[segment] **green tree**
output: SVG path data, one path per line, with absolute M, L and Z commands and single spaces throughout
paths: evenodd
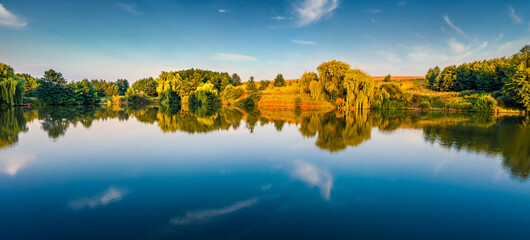
M 430 89 L 434 89 L 435 87 L 436 79 L 440 73 L 440 69 L 437 65 L 434 69 L 429 69 L 427 73 L 426 78 L 428 82 L 428 86 Z
M 282 74 L 278 74 L 274 80 L 274 83 L 273 83 L 275 87 L 282 87 L 286 85 L 284 78 Z
M 361 109 L 366 108 L 371 108 L 374 103 L 374 82 L 372 78 L 364 72 L 358 69 L 354 69 L 347 72 L 344 79 L 343 85 L 347 92 L 346 97 L 346 106 L 349 110 L 349 108 Z
M 67 82 L 61 73 L 54 71 L 56 70 L 50 69 L 49 70 L 45 72 L 43 78 L 41 78 L 45 81 L 52 83 L 52 84 L 65 85 L 67 84 Z
M 231 78 L 232 80 L 232 82 L 234 86 L 238 86 L 242 84 L 241 79 L 238 74 L 234 73 Z
M 388 75 L 384 77 L 383 81 L 386 82 L 392 81 L 391 80 L 391 76 L 389 73 Z
M 151 77 L 149 78 L 144 78 L 137 81 L 132 85 L 133 88 L 142 92 L 149 96 L 154 97 L 158 96 L 157 91 L 156 89 L 157 85 L 156 81 Z
M 301 91 L 307 93 L 311 92 L 310 91 L 309 84 L 310 86 L 311 81 L 318 81 L 318 77 L 316 73 L 312 72 L 305 72 L 300 79 L 298 83 Z
M 334 60 L 327 62 L 323 63 L 317 67 L 319 74 L 320 81 L 323 86 L 323 88 L 328 95 L 330 95 L 331 99 L 335 99 L 338 97 L 343 97 L 344 93 L 344 89 L 342 83 L 345 77 L 347 72 L 351 69 L 349 64 L 340 61 Z
M 507 95 L 514 99 L 520 106 L 530 112 L 530 77 L 529 79 L 530 69 L 526 66 L 526 62 L 521 62 L 518 67 L 516 72 L 510 80 L 506 85 L 505 92 L 506 90 Z
M 126 92 L 129 87 L 129 83 L 128 80 L 124 79 L 118 79 L 116 82 L 117 86 L 118 84 L 118 88 L 120 95 L 124 96 Z

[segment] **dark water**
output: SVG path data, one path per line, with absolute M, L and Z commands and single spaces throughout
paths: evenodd
M 459 238 L 482 239 L 530 239 L 530 121 L 528 117 L 508 116 L 450 115 L 439 113 L 387 112 L 354 112 L 346 114 L 321 111 L 256 111 L 248 113 L 235 109 L 226 109 L 212 115 L 155 107 L 114 107 L 15 109 L 0 111 L 0 239 L 381 239 L 438 239 Z

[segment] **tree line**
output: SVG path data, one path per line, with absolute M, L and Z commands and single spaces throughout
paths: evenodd
M 458 66 L 454 65 L 448 66 L 441 70 L 438 66 L 434 68 L 429 69 L 426 75 L 427 83 L 429 89 L 442 92 L 451 91 L 475 91 L 489 93 L 500 103 L 506 106 L 530 110 L 530 80 L 529 76 L 530 70 L 530 45 L 525 45 L 519 52 L 508 58 L 505 57 L 462 64 Z

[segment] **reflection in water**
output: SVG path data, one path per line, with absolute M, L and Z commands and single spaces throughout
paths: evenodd
M 296 163 L 296 167 L 294 171 L 294 176 L 307 184 L 311 186 L 315 186 L 320 189 L 321 194 L 324 199 L 329 200 L 330 198 L 331 191 L 333 184 L 333 179 L 330 173 L 327 171 L 319 169 L 315 166 L 305 162 L 300 161 Z
M 17 155 L 13 156 L 6 156 L 5 158 L 1 159 L 0 160 L 0 165 L 5 173 L 11 176 L 15 176 L 19 171 L 29 163 L 35 159 L 35 157 L 31 155 Z
M 26 123 L 38 118 L 44 131 L 53 139 L 63 136 L 70 126 L 80 124 L 89 129 L 95 120 L 117 119 L 122 122 L 133 118 L 145 124 L 156 124 L 163 132 L 170 133 L 174 132 L 199 133 L 236 129 L 241 126 L 241 121 L 245 121 L 244 125 L 251 133 L 258 124 L 263 125 L 272 124 L 279 132 L 288 124 L 296 124 L 302 136 L 315 139 L 316 146 L 327 151 L 334 152 L 357 146 L 369 140 L 373 129 L 377 128 L 383 133 L 402 128 L 422 129 L 426 142 L 437 143 L 448 149 L 463 149 L 469 151 L 503 156 L 505 166 L 516 176 L 526 179 L 530 174 L 530 123 L 529 117 L 480 115 L 446 114 L 437 112 L 427 113 L 404 111 L 372 112 L 368 111 L 355 111 L 338 114 L 331 110 L 295 111 L 275 111 L 263 109 L 248 112 L 235 108 L 223 108 L 216 112 L 205 113 L 198 111 L 189 111 L 185 109 L 156 106 L 133 106 L 113 105 L 109 107 L 105 106 L 45 107 L 36 109 L 26 109 L 10 108 L 0 112 L 0 149 L 10 146 L 18 142 L 18 134 L 27 130 Z
M 215 209 L 210 209 L 197 211 L 187 212 L 184 217 L 174 218 L 170 220 L 171 223 L 178 226 L 199 223 L 203 223 L 212 219 L 235 212 L 242 209 L 250 207 L 254 205 L 258 202 L 258 198 L 253 198 L 243 201 L 237 202 L 229 206 L 224 207 Z
M 126 193 L 126 190 L 120 189 L 113 187 L 111 187 L 99 195 L 92 197 L 79 199 L 73 201 L 68 204 L 72 209 L 77 210 L 81 210 L 85 208 L 94 208 L 107 205 L 114 202 L 120 201 Z
M 10 146 L 14 144 L 18 141 L 18 134 L 21 132 L 27 131 L 26 122 L 26 118 L 25 118 L 22 110 L 18 108 L 10 108 L 6 109 L 0 109 L 0 149 Z

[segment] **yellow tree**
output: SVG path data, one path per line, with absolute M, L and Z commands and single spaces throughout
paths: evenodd
M 374 83 L 373 78 L 362 71 L 357 69 L 354 69 L 347 72 L 344 79 L 343 86 L 346 90 L 347 93 L 346 98 L 346 107 L 349 108 L 361 109 L 366 108 L 371 108 L 373 104 L 374 98 Z

